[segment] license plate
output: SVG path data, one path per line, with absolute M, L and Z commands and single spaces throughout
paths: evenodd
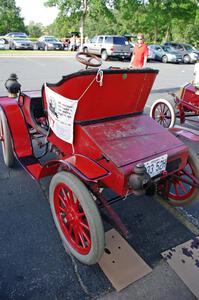
M 166 168 L 168 155 L 166 154 L 164 155 L 149 161 L 145 162 L 144 165 L 147 171 L 147 173 L 151 176 L 149 177 L 153 177 L 163 172 Z

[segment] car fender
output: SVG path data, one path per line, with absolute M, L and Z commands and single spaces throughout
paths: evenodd
M 40 175 L 40 178 L 58 172 L 62 170 L 71 171 L 84 181 L 91 182 L 96 182 L 101 179 L 111 174 L 110 173 L 110 172 L 93 160 L 87 157 L 80 154 L 75 154 L 63 160 L 55 160 L 48 162 L 44 165 Z
M 182 128 L 169 128 L 168 130 L 172 133 L 177 137 L 182 137 L 188 140 L 195 142 L 199 142 L 199 136 L 198 134 L 193 131 L 195 130 L 186 130 Z
M 33 153 L 31 142 L 27 126 L 22 112 L 15 98 L 4 97 L 0 97 L 0 106 L 1 108 L 4 112 L 7 119 L 8 124 L 10 131 L 12 139 L 13 147 L 14 152 L 19 159 L 27 156 L 31 156 Z

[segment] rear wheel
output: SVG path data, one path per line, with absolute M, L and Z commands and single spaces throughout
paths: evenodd
M 11 167 L 14 165 L 14 156 L 12 146 L 12 142 L 10 132 L 7 121 L 6 117 L 2 109 L 0 109 L 0 140 L 2 144 L 2 148 L 4 161 L 6 166 Z
M 166 128 L 170 128 L 174 126 L 175 124 L 176 118 L 175 111 L 173 105 L 167 100 L 163 99 L 159 99 L 155 101 L 151 107 L 150 112 L 150 117 L 151 117 L 155 120 L 161 125 Z
M 102 60 L 106 61 L 108 59 L 108 55 L 106 50 L 103 50 L 101 54 L 101 56 Z
M 187 162 L 187 163 L 184 169 L 177 172 L 166 179 L 164 183 L 159 185 L 158 190 L 159 188 L 159 195 L 163 196 L 164 200 L 166 198 L 170 204 L 174 205 L 175 206 L 180 206 L 192 203 L 199 200 L 199 188 L 195 186 L 194 185 L 194 177 L 198 179 L 199 177 L 199 162 L 198 158 L 195 153 L 191 150 L 189 150 L 189 156 Z
M 165 54 L 162 58 L 162 62 L 165 63 L 169 62 L 168 61 L 168 58 Z
M 104 251 L 104 233 L 102 221 L 96 205 L 90 193 L 84 184 L 73 174 L 66 172 L 59 172 L 51 179 L 49 194 L 50 204 L 55 224 L 64 244 L 77 259 L 83 263 L 89 265 L 97 263 L 100 259 Z

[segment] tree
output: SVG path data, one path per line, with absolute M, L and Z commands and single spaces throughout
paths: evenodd
M 101 15 L 105 15 L 110 17 L 112 16 L 111 11 L 112 6 L 114 1 L 112 0 L 48 0 L 45 5 L 52 6 L 56 6 L 58 7 L 60 11 L 60 15 L 67 17 L 65 18 L 70 17 L 72 21 L 73 19 L 75 24 L 79 23 L 79 25 L 81 33 L 81 44 L 83 43 L 84 27 L 86 19 L 88 14 L 95 18 Z
M 43 27 L 41 23 L 34 23 L 32 20 L 27 27 L 28 31 L 30 37 L 36 38 L 40 37 L 43 33 L 44 32 Z
M 0 30 L 1 34 L 5 34 L 9 32 L 10 31 L 26 31 L 26 27 L 25 27 L 23 19 L 20 15 L 21 10 L 20 9 L 20 8 L 16 6 L 15 0 L 1 0 L 0 3 L 0 21 L 1 19 L 0 26 Z

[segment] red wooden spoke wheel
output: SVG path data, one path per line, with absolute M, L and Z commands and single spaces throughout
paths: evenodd
M 96 205 L 91 195 L 85 185 L 73 174 L 66 172 L 60 172 L 55 175 L 52 180 L 50 186 L 50 196 L 49 194 L 51 209 L 56 226 L 65 245 L 69 250 L 77 259 L 86 264 L 93 264 L 98 262 L 104 251 L 104 232 L 101 218 Z
M 163 99 L 159 99 L 155 101 L 151 107 L 150 112 L 150 117 L 151 117 L 155 120 L 161 125 L 166 128 L 170 128 L 174 126 L 176 118 L 174 109 L 172 105 L 168 100 Z
M 0 140 L 2 144 L 2 148 L 4 161 L 7 167 L 12 167 L 14 163 L 14 156 L 12 146 L 12 142 L 10 132 L 5 114 L 1 108 L 0 110 Z
M 189 156 L 187 162 L 187 163 L 184 169 L 177 172 L 169 178 L 168 178 L 164 187 L 163 188 L 163 192 L 162 194 L 167 198 L 170 203 L 176 206 L 180 206 L 186 204 L 199 200 L 199 189 L 194 184 L 194 177 L 199 179 L 199 161 L 195 153 L 193 153 L 190 149 L 189 154 Z

